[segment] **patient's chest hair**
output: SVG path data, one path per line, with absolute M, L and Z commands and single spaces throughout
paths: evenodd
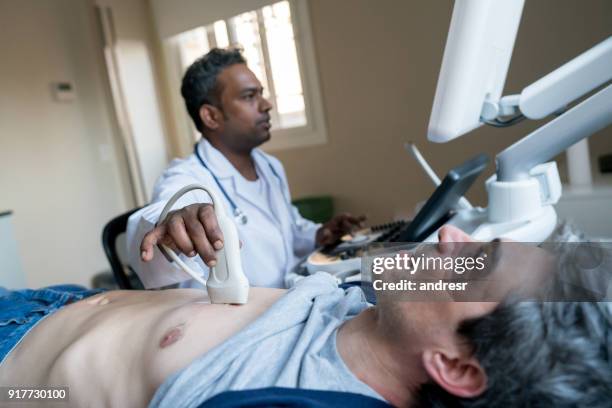
M 162 337 L 159 343 L 160 348 L 165 348 L 175 343 L 183 337 L 185 328 L 185 322 L 175 326 L 167 330 Z

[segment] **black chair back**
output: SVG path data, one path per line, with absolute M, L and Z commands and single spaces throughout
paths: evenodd
M 130 278 L 130 268 L 122 262 L 118 255 L 116 245 L 118 236 L 126 232 L 128 219 L 132 214 L 140 209 L 140 207 L 131 210 L 114 218 L 107 223 L 103 230 L 102 237 L 102 244 L 106 255 L 111 267 L 116 282 L 121 289 L 136 289 L 134 282 L 134 277 Z

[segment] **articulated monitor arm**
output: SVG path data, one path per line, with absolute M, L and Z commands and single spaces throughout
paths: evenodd
M 566 108 L 568 104 L 603 85 L 608 85 L 583 101 L 506 149 L 497 156 L 497 181 L 516 181 L 529 177 L 529 171 L 535 166 L 551 159 L 574 144 L 600 130 L 612 123 L 612 84 L 608 84 L 612 78 L 612 36 L 605 40 L 524 89 L 518 100 L 518 108 L 525 117 L 533 119 L 540 119 Z M 501 108 L 508 114 L 508 108 L 503 106 L 503 97 Z M 489 106 L 484 109 L 490 111 L 495 110 Z
M 496 158 L 497 172 L 485 182 L 489 199 L 487 209 L 478 208 L 461 210 L 450 222 L 470 232 L 476 239 L 486 240 L 501 236 L 525 242 L 540 242 L 546 239 L 556 226 L 557 216 L 553 206 L 561 197 L 561 183 L 555 162 L 546 162 L 576 143 L 611 124 L 612 118 L 612 37 L 610 37 L 523 90 L 522 94 L 506 96 L 496 102 L 488 100 L 484 103 L 481 121 L 498 126 L 508 126 L 523 118 L 540 119 L 554 113 L 558 116 L 501 152 Z M 599 88 L 599 90 L 568 110 L 568 104 Z M 434 235 L 427 240 L 436 240 Z

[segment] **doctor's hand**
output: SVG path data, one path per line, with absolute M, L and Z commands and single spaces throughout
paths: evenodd
M 207 265 L 211 267 L 216 265 L 216 258 L 215 251 L 223 248 L 223 235 L 220 228 L 212 205 L 199 203 L 187 206 L 181 209 L 169 212 L 164 221 L 159 224 L 145 235 L 140 247 L 141 259 L 146 262 L 153 259 L 155 245 L 163 244 L 174 250 L 177 254 L 182 253 L 190 257 L 198 254 Z
M 344 235 L 350 233 L 355 230 L 364 227 L 364 221 L 366 220 L 366 216 L 362 215 L 357 217 L 346 213 L 335 216 L 329 221 L 322 225 L 323 226 L 316 231 L 315 241 L 317 246 L 322 246 L 334 244 Z

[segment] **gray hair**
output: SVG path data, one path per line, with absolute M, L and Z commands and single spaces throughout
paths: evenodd
M 612 302 L 574 302 L 518 301 L 514 299 L 506 299 L 489 315 L 461 322 L 458 332 L 471 345 L 473 353 L 487 374 L 487 388 L 482 395 L 474 398 L 459 398 L 447 392 L 434 382 L 425 383 L 417 393 L 415 406 L 420 407 L 452 407 L 487 408 L 519 406 L 532 407 L 612 407 Z M 547 242 L 583 242 L 585 237 L 567 224 L 561 224 Z M 563 252 L 567 245 L 557 247 Z M 560 259 L 567 255 L 560 253 Z M 610 268 L 607 262 L 603 267 Z

